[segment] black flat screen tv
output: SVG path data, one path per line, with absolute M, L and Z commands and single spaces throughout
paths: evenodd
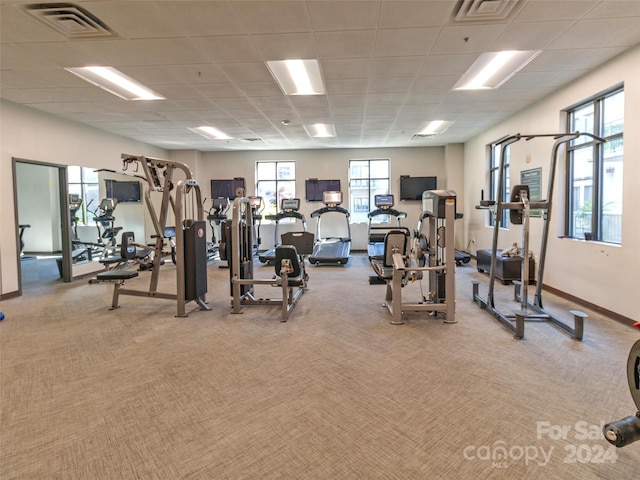
M 418 177 L 404 176 L 400 176 L 400 200 L 422 200 L 422 193 L 427 190 L 433 190 L 437 189 L 437 177 L 433 176 Z
M 222 198 L 227 198 L 230 200 L 236 199 L 236 189 L 241 188 L 245 191 L 246 196 L 245 179 L 242 177 L 237 177 L 229 180 L 213 179 L 211 181 L 211 199 Z
M 106 190 L 106 198 L 111 198 L 116 199 L 118 203 L 131 202 L 141 202 L 141 187 L 139 181 L 119 181 L 107 179 L 105 180 Z
M 326 180 L 313 178 L 305 180 L 305 198 L 307 202 L 319 202 L 323 201 L 323 192 L 328 191 L 341 191 L 339 179 L 335 180 Z

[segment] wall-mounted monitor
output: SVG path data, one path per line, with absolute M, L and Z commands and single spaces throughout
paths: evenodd
M 326 180 L 314 178 L 305 180 L 305 199 L 309 202 L 319 202 L 323 201 L 323 192 L 328 191 L 340 191 L 340 180 Z
M 107 179 L 105 180 L 106 190 L 106 197 L 115 199 L 118 203 L 133 202 L 141 202 L 141 187 L 139 181 L 119 181 Z
M 237 189 L 242 188 L 245 192 L 246 196 L 245 179 L 242 177 L 237 177 L 229 180 L 213 179 L 211 181 L 211 198 L 227 198 L 231 200 L 235 199 Z
M 437 177 L 433 176 L 418 177 L 404 176 L 400 176 L 400 200 L 422 200 L 422 194 L 424 191 L 437 189 Z

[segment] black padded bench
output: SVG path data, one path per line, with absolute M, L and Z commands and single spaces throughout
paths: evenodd
M 123 281 L 128 280 L 134 278 L 138 276 L 138 271 L 122 270 L 115 270 L 110 270 L 99 273 L 95 278 L 99 281 Z
M 495 277 L 503 282 L 503 284 L 507 284 L 514 280 L 521 280 L 521 275 L 522 257 L 507 257 L 501 255 L 502 250 L 497 250 Z M 477 250 L 477 270 L 480 272 L 490 272 L 492 249 Z M 533 283 L 535 275 L 535 261 L 533 257 L 529 257 L 529 283 Z

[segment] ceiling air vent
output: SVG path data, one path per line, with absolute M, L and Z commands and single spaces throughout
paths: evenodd
M 426 139 L 429 138 L 436 136 L 435 132 L 434 134 L 415 134 L 412 136 L 412 140 Z
M 67 37 L 71 39 L 83 39 L 111 37 L 115 35 L 107 25 L 85 9 L 79 6 L 69 3 L 41 3 L 37 4 L 29 4 L 24 7 L 25 11 L 31 15 Z
M 453 22 L 483 22 L 504 21 L 522 7 L 527 0 L 458 0 L 453 12 Z
M 264 143 L 263 139 L 262 139 L 258 137 L 254 137 L 250 138 L 241 138 L 240 141 L 244 143 Z

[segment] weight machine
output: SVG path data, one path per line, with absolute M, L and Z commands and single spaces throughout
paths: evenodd
M 472 282 L 473 298 L 482 309 L 486 309 L 505 327 L 514 334 L 515 338 L 520 339 L 524 337 L 525 320 L 539 320 L 546 321 L 580 342 L 583 338 L 583 323 L 587 315 L 577 310 L 571 310 L 574 320 L 573 327 L 543 309 L 542 290 L 546 251 L 548 241 L 555 176 L 558 152 L 561 145 L 574 140 L 583 135 L 589 136 L 600 143 L 606 140 L 588 133 L 574 132 L 556 134 L 508 135 L 498 140 L 493 146 L 501 146 L 497 191 L 502 192 L 504 188 L 504 174 L 507 147 L 523 139 L 529 141 L 536 138 L 551 137 L 555 140 L 552 148 L 547 189 L 547 199 L 532 201 L 529 197 L 529 190 L 527 185 L 517 185 L 512 189 L 510 202 L 488 200 L 482 200 L 476 209 L 489 209 L 493 217 L 493 228 L 492 251 L 487 298 L 479 296 L 479 281 Z M 494 290 L 496 275 L 496 258 L 502 212 L 509 209 L 511 223 L 522 226 L 522 236 L 523 250 L 521 272 L 521 281 L 514 282 L 514 300 L 520 303 L 520 309 L 511 314 L 503 313 L 495 307 Z M 530 302 L 528 298 L 529 270 L 529 225 L 531 209 L 540 209 L 543 213 L 543 228 L 534 301 Z
M 118 307 L 119 295 L 126 295 L 175 300 L 177 304 L 177 316 L 183 317 L 187 316 L 185 309 L 187 302 L 195 301 L 202 310 L 211 310 L 206 301 L 207 275 L 206 226 L 203 212 L 200 186 L 193 177 L 189 167 L 185 164 L 143 156 L 122 154 L 123 166 L 123 173 L 128 175 L 127 170 L 130 166 L 137 172 L 141 167 L 148 185 L 145 191 L 145 203 L 152 221 L 155 233 L 152 237 L 155 241 L 153 263 L 148 291 L 124 288 L 124 282 L 138 276 L 138 271 L 118 270 L 108 270 L 97 275 L 97 281 L 115 281 L 111 310 Z M 176 293 L 165 293 L 157 291 L 164 246 L 168 235 L 175 236 Z M 158 213 L 152 199 L 151 193 L 162 194 Z M 174 213 L 175 227 L 167 225 L 170 213 Z M 178 169 L 185 177 L 175 183 L 174 176 Z
M 242 306 L 251 305 L 276 305 L 281 307 L 281 321 L 285 323 L 302 294 L 307 291 L 308 277 L 305 270 L 305 257 L 313 251 L 314 235 L 309 232 L 288 232 L 282 235 L 282 243 L 274 249 L 275 276 L 270 279 L 257 279 L 253 277 L 254 258 L 253 211 L 251 198 L 237 196 L 233 203 L 232 210 L 232 220 L 223 222 L 226 240 L 225 247 L 230 269 L 230 287 L 232 299 L 232 313 L 242 313 Z M 280 288 L 282 292 L 282 298 L 257 298 L 254 293 L 254 285 L 268 285 Z
M 409 230 L 405 228 L 393 229 L 385 235 L 383 259 L 372 259 L 372 266 L 379 277 L 386 279 L 386 288 L 385 305 L 392 317 L 391 324 L 404 324 L 403 315 L 406 311 L 417 312 L 428 312 L 434 315 L 444 314 L 444 323 L 455 323 L 455 251 L 454 247 L 456 206 L 456 192 L 443 190 L 430 190 L 422 193 L 422 210 L 428 220 L 429 228 L 428 251 L 422 252 L 418 243 L 414 244 L 413 256 L 417 259 L 424 256 L 428 261 L 427 266 L 411 265 L 412 259 L 406 252 L 409 241 Z M 425 273 L 429 279 L 429 290 L 428 297 L 423 296 L 421 302 L 402 302 L 403 291 L 408 282 L 416 280 L 421 281 Z

